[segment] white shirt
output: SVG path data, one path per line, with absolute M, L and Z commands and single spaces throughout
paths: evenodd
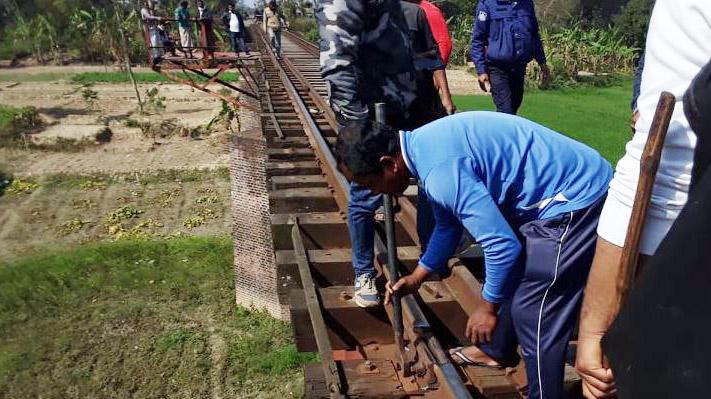
M 236 14 L 232 12 L 230 12 L 230 31 L 233 32 L 240 32 L 239 20 Z
M 685 117 L 683 107 L 683 95 L 694 77 L 711 57 L 711 3 L 707 0 L 657 0 L 650 20 L 638 107 L 640 114 L 634 137 L 626 146 L 626 153 L 616 166 L 616 170 L 599 222 L 598 233 L 602 238 L 618 246 L 623 247 L 639 176 L 641 155 L 646 142 L 661 91 L 668 91 L 675 95 L 677 101 L 668 131 L 654 188 L 640 249 L 643 254 L 653 255 L 687 201 L 696 138 Z

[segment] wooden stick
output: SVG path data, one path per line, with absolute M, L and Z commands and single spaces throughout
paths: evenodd
M 639 247 L 645 223 L 663 147 L 670 121 L 677 100 L 670 92 L 662 92 L 657 107 L 648 136 L 646 144 L 641 157 L 639 179 L 621 258 L 620 271 L 621 278 L 618 282 L 623 304 L 636 277 L 639 260 Z

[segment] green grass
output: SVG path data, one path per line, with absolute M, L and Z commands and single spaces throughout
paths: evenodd
M 610 87 L 598 88 L 594 87 L 574 88 L 566 88 L 548 91 L 534 90 L 526 93 L 519 115 L 563 133 L 596 149 L 614 165 L 624 153 L 624 146 L 631 137 L 629 122 L 631 112 L 629 106 L 631 91 L 631 81 L 627 79 Z M 472 110 L 495 110 L 491 96 L 477 96 L 452 96 L 459 111 Z
M 70 78 L 75 74 L 71 72 L 53 72 L 31 73 L 23 73 L 0 73 L 0 82 L 49 82 L 72 79 Z M 21 69 L 17 70 L 21 72 Z
M 316 360 L 314 355 L 296 353 L 289 326 L 260 311 L 242 308 L 234 304 L 231 239 L 221 237 L 189 237 L 160 241 L 124 241 L 50 250 L 9 261 L 0 261 L 0 375 L 0 397 L 17 398 L 42 397 L 48 398 L 121 396 L 128 391 L 134 397 L 211 397 L 217 380 L 224 397 L 250 397 L 261 391 L 285 398 L 301 386 L 300 367 L 304 362 Z
M 0 105 L 0 146 L 18 146 L 22 141 L 22 134 L 42 124 L 42 122 L 37 111 L 34 107 L 16 107 L 4 105 Z
M 70 80 L 75 83 L 87 84 L 98 83 L 126 83 L 130 82 L 128 74 L 123 72 L 86 72 L 73 75 Z M 173 83 L 170 79 L 155 72 L 135 72 L 134 77 L 138 83 Z M 186 75 L 178 72 L 172 74 L 180 78 L 186 79 L 188 76 L 198 82 L 203 82 L 207 79 L 191 73 Z M 234 72 L 227 72 L 222 75 L 221 79 L 228 82 L 235 82 L 238 78 L 238 74 Z

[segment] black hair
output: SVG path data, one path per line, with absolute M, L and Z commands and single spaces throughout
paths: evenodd
M 393 156 L 400 152 L 399 134 L 394 129 L 387 125 L 372 121 L 353 121 L 339 131 L 336 146 L 336 157 L 339 164 L 344 164 L 356 177 L 371 174 L 382 174 L 380 163 L 380 158 L 384 156 Z
M 189 5 L 188 1 L 181 1 L 180 4 L 180 6 L 185 7 L 187 7 Z

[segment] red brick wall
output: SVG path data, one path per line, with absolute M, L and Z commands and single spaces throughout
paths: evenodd
M 289 316 L 288 306 L 279 304 L 277 289 L 277 271 L 271 230 L 267 172 L 267 143 L 262 131 L 259 114 L 242 106 L 239 113 L 240 131 L 233 136 L 230 146 L 231 198 L 233 226 L 232 233 L 233 239 L 236 303 L 244 306 L 265 309 L 276 318 L 288 320 Z M 255 101 L 250 104 L 260 110 L 259 103 Z

